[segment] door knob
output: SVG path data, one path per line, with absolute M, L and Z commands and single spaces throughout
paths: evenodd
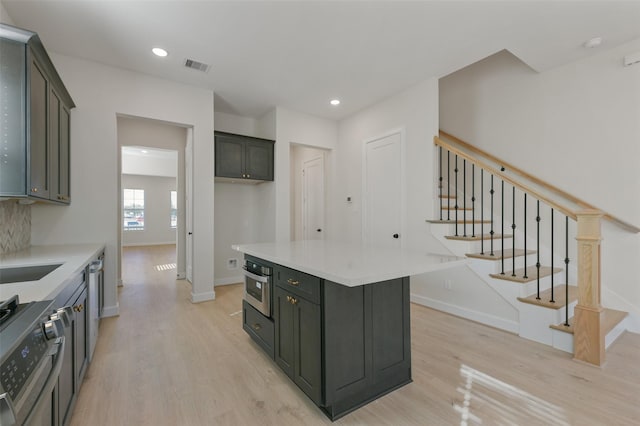
M 393 238 L 396 239 L 400 238 L 399 237 L 399 234 L 395 233 L 397 234 L 393 234 Z
M 317 229 L 317 232 L 321 232 L 323 230 L 321 229 Z
M 193 233 L 192 232 L 188 232 L 188 235 L 192 235 Z

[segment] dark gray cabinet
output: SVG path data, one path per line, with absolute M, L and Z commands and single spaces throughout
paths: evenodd
M 87 322 L 88 318 L 87 303 L 87 271 L 85 270 L 76 276 L 56 298 L 56 308 L 71 307 L 71 314 L 68 318 L 70 324 L 65 330 L 65 350 L 62 367 L 58 378 L 58 382 L 54 392 L 55 397 L 54 404 L 58 426 L 69 424 L 73 410 L 87 366 L 88 358 Z
M 245 314 L 244 328 L 274 359 L 279 366 L 314 403 L 320 407 L 327 416 L 334 420 L 411 381 L 411 365 L 409 287 L 409 277 L 350 287 L 329 281 L 276 264 L 273 277 L 273 321 L 261 315 L 245 302 Z M 272 336 L 270 327 L 271 323 L 275 329 Z
M 283 370 L 316 404 L 322 404 L 322 382 L 321 371 L 322 367 L 321 336 L 321 313 L 320 306 L 284 289 L 276 285 L 274 296 L 274 314 L 276 327 L 275 338 L 275 361 Z
M 274 323 L 272 319 L 265 317 L 251 305 L 245 301 L 243 301 L 243 328 L 260 347 L 273 359 L 274 357 Z
M 0 162 L 0 197 L 25 198 L 66 204 L 70 203 L 70 111 L 75 105 L 36 33 L 5 25 L 0 23 L 0 62 L 3 68 L 0 78 L 0 108 L 8 119 L 0 121 L 0 141 L 5 150 L 4 161 Z
M 215 176 L 218 178 L 225 178 L 250 181 L 254 182 L 259 181 L 273 181 L 274 177 L 274 141 L 270 140 L 215 131 Z

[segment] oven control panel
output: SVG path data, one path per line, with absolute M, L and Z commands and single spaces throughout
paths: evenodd
M 22 341 L 16 348 L 7 358 L 0 367 L 0 383 L 5 392 L 7 392 L 14 401 L 37 366 L 42 357 L 46 355 L 49 346 L 43 332 L 42 327 L 38 324 Z

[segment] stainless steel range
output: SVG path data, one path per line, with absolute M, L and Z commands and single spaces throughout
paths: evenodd
M 54 405 L 53 392 L 61 368 L 64 351 L 64 327 L 69 325 L 68 312 L 64 309 L 54 312 L 53 301 L 45 301 L 20 304 L 17 296 L 0 303 L 0 426 L 27 425 L 55 425 L 53 409 Z

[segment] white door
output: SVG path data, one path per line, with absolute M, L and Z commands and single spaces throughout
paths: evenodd
M 303 214 L 303 235 L 305 240 L 314 239 L 324 239 L 325 230 L 324 227 L 324 161 L 322 156 L 311 160 L 303 162 L 303 204 L 302 208 Z
M 192 139 L 193 131 L 190 127 L 187 131 L 187 139 L 185 149 L 185 212 L 186 242 L 185 246 L 186 268 L 186 279 L 191 283 L 193 283 L 193 204 L 192 200 L 193 178 L 193 166 Z
M 402 150 L 402 133 L 398 131 L 389 135 L 366 142 L 364 157 L 364 188 L 363 237 L 364 243 L 381 246 L 401 247 L 403 207 Z

